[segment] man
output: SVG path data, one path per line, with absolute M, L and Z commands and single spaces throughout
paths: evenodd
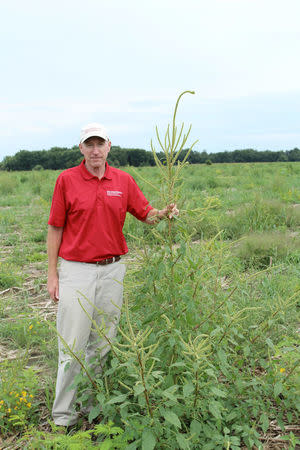
M 82 128 L 79 147 L 84 159 L 80 165 L 66 170 L 59 175 L 55 186 L 49 220 L 48 239 L 48 291 L 53 301 L 58 302 L 57 325 L 58 334 L 64 339 L 59 339 L 59 357 L 55 399 L 52 412 L 54 421 L 57 425 L 69 426 L 77 423 L 78 415 L 74 409 L 76 390 L 67 389 L 81 369 L 78 363 L 66 350 L 65 343 L 80 357 L 85 357 L 86 365 L 91 365 L 95 360 L 95 356 L 99 355 L 102 367 L 109 349 L 106 341 L 101 341 L 93 327 L 89 315 L 101 327 L 105 326 L 105 334 L 109 339 L 115 336 L 122 306 L 123 280 L 125 273 L 125 266 L 120 257 L 129 251 L 122 231 L 127 210 L 139 220 L 151 224 L 164 217 L 172 218 L 178 211 L 175 204 L 171 204 L 160 210 L 153 208 L 148 202 L 132 177 L 127 173 L 109 166 L 106 161 L 111 145 L 105 128 L 101 124 L 93 123 Z M 61 258 L 59 270 L 57 270 L 58 257 Z

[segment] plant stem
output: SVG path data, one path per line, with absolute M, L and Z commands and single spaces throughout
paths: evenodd
M 141 356 L 139 351 L 136 352 L 140 368 L 140 372 L 144 389 L 144 394 L 147 405 L 148 412 L 151 417 L 152 419 L 153 417 L 153 412 L 150 403 L 148 392 L 145 381 L 144 372 L 144 366 L 142 361 Z
M 194 399 L 193 407 L 196 408 L 198 396 L 199 385 L 198 378 L 198 369 L 195 374 L 196 384 L 195 394 Z

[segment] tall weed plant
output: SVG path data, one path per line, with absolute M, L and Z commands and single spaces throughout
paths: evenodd
M 263 448 L 260 436 L 267 432 L 271 420 L 276 420 L 284 435 L 285 422 L 296 422 L 300 410 L 296 382 L 299 361 L 284 360 L 284 367 L 274 363 L 283 326 L 287 329 L 296 325 L 295 310 L 298 297 L 297 290 L 287 297 L 278 295 L 275 302 L 267 296 L 262 298 L 260 286 L 269 270 L 249 274 L 241 272 L 238 263 L 233 263 L 229 246 L 222 239 L 222 232 L 196 246 L 193 242 L 194 230 L 210 209 L 210 202 L 203 208 L 187 210 L 181 200 L 181 193 L 187 156 L 181 163 L 178 158 L 187 141 L 191 127 L 184 133 L 184 124 L 177 128 L 176 115 L 181 96 L 191 91 L 186 91 L 178 97 L 172 121 L 162 138 L 156 128 L 158 145 L 164 153 L 164 161 L 159 160 L 152 142 L 152 149 L 161 179 L 159 184 L 153 187 L 162 204 L 176 202 L 180 209 L 180 217 L 162 221 L 151 229 L 155 244 L 139 242 L 143 248 L 136 262 L 130 266 L 125 289 L 124 308 L 118 336 L 113 342 L 106 338 L 106 329 L 96 328 L 99 336 L 106 339 L 111 349 L 109 360 L 101 374 L 88 369 L 75 379 L 74 385 L 79 389 L 78 401 L 83 405 L 92 403 L 89 421 L 101 415 L 103 423 L 113 423 L 123 429 L 128 450 L 139 449 L 147 450 L 167 448 L 176 449 L 239 449 L 243 446 Z

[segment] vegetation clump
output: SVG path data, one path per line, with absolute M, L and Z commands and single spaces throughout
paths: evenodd
M 22 364 L 17 365 L 13 368 L 7 364 L 2 363 L 1 377 L 0 382 L 0 426 L 1 434 L 4 435 L 10 431 L 18 432 L 17 431 L 26 427 L 28 423 L 32 421 L 36 422 L 37 399 L 36 399 L 38 388 L 38 380 L 35 372 L 31 368 L 23 369 Z M 24 363 L 24 359 L 20 360 Z
M 246 266 L 246 267 L 265 268 L 274 264 L 279 264 L 283 262 L 298 263 L 300 255 L 300 242 L 299 235 L 281 231 L 264 231 L 266 232 L 252 233 L 244 236 L 241 240 L 235 247 L 234 252 L 235 255 L 242 259 Z
M 36 165 L 31 169 L 35 171 L 40 171 L 44 169 L 42 165 L 38 164 Z

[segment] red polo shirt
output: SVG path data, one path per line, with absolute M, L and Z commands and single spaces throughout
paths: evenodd
M 132 177 L 127 173 L 106 164 L 105 174 L 101 180 L 91 174 L 86 168 L 83 161 L 80 165 L 66 170 L 59 175 L 55 186 L 48 224 L 58 227 L 64 227 L 59 253 L 62 258 L 75 261 L 88 262 L 96 261 L 127 253 L 128 249 L 122 230 L 127 211 L 141 221 L 145 220 L 148 213 L 152 208 Z

